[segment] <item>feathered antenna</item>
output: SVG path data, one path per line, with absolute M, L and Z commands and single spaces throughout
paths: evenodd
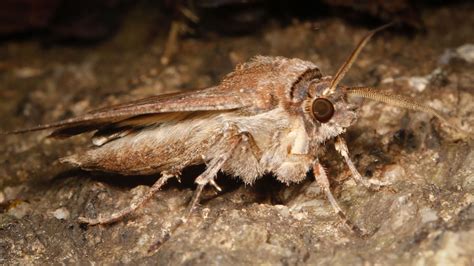
M 470 138 L 474 137 L 472 134 L 462 129 L 457 125 L 451 122 L 443 115 L 438 111 L 427 105 L 420 103 L 413 99 L 400 95 L 392 94 L 386 91 L 382 91 L 374 88 L 368 87 L 350 87 L 345 89 L 345 93 L 348 95 L 352 95 L 361 97 L 381 102 L 395 106 L 411 110 L 419 111 L 430 114 L 436 117 L 441 121 L 454 129 L 464 136 Z
M 388 27 L 392 26 L 394 23 L 393 21 L 392 23 L 386 24 L 369 32 L 358 44 L 351 54 L 346 60 L 343 65 L 339 68 L 336 74 L 332 80 L 327 92 L 329 94 L 334 92 L 337 86 L 344 77 L 345 75 L 349 70 L 357 58 L 362 49 L 363 49 L 372 36 L 376 33 Z

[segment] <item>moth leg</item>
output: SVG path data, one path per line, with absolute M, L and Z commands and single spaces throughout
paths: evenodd
M 133 212 L 140 207 L 155 195 L 161 188 L 170 178 L 175 176 L 166 173 L 162 173 L 161 177 L 157 180 L 146 194 L 142 196 L 134 202 L 133 202 L 126 208 L 114 213 L 105 216 L 99 215 L 98 218 L 93 218 L 79 217 L 78 219 L 80 223 L 84 223 L 90 225 L 105 224 L 109 224 L 120 220 L 127 215 Z
M 242 138 L 242 141 L 247 143 L 249 148 L 253 155 L 257 160 L 260 160 L 262 153 L 261 149 L 259 148 L 255 140 L 252 135 L 248 132 L 242 132 L 238 134 L 240 134 Z M 244 148 L 247 148 L 245 145 Z
M 198 204 L 200 197 L 205 186 L 209 184 L 213 186 L 220 191 L 220 189 L 215 182 L 215 178 L 217 174 L 224 164 L 231 156 L 237 147 L 244 139 L 242 134 L 231 136 L 230 147 L 226 153 L 212 159 L 203 173 L 196 178 L 195 183 L 197 183 L 197 187 L 189 204 L 183 216 L 182 216 L 170 226 L 166 233 L 164 237 L 152 245 L 149 249 L 149 251 L 155 250 L 161 246 L 164 242 L 170 239 L 172 235 L 179 227 L 187 222 L 190 216 Z
M 345 161 L 351 172 L 351 176 L 356 183 L 364 185 L 366 188 L 371 189 L 378 190 L 380 187 L 389 185 L 392 183 L 388 182 L 381 181 L 376 179 L 363 177 L 358 171 L 349 156 L 348 149 L 344 139 L 342 137 L 338 136 L 335 143 L 335 149 L 341 154 Z
M 319 162 L 319 160 L 315 160 L 313 167 L 313 172 L 316 181 L 325 194 L 331 205 L 336 213 L 340 218 L 345 225 L 352 231 L 361 236 L 366 235 L 365 230 L 360 229 L 360 228 L 347 219 L 346 215 L 340 207 L 330 190 L 330 185 L 325 171 L 323 167 Z
M 224 138 L 229 136 L 234 138 L 238 138 L 238 144 L 243 142 L 248 145 L 246 146 L 242 146 L 243 149 L 250 149 L 254 157 L 258 160 L 260 159 L 262 155 L 262 151 L 261 150 L 258 146 L 254 138 L 248 131 L 244 131 L 240 129 L 237 125 L 229 123 L 225 123 L 224 130 L 223 134 Z

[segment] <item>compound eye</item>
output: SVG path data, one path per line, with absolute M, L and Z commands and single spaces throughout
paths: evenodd
M 324 98 L 318 98 L 313 101 L 312 106 L 312 111 L 314 116 L 319 122 L 324 123 L 328 122 L 333 116 L 335 111 L 334 108 L 333 104 L 328 100 Z

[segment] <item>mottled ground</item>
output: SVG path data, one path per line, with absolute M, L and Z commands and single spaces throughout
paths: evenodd
M 426 114 L 410 112 L 366 100 L 360 114 L 360 120 L 347 134 L 351 155 L 360 171 L 366 175 L 393 182 L 392 187 L 370 192 L 351 181 L 348 170 L 331 147 L 322 160 L 329 170 L 334 193 L 350 219 L 374 234 L 366 238 L 356 237 L 341 224 L 317 186 L 310 180 L 299 185 L 285 187 L 268 176 L 251 188 L 222 175 L 218 181 L 225 190 L 218 195 L 209 188 L 197 213 L 158 251 L 147 253 L 149 246 L 162 235 L 162 230 L 183 212 L 192 194 L 195 168 L 186 173 L 182 184 L 170 184 L 144 207 L 125 220 L 109 226 L 86 227 L 78 224 L 77 217 L 108 213 L 126 206 L 132 197 L 144 193 L 155 177 L 127 177 L 84 172 L 60 166 L 55 159 L 83 149 L 89 144 L 86 136 L 63 141 L 46 139 L 47 132 L 0 137 L 0 264 L 87 263 L 195 264 L 204 265 L 280 264 L 365 265 L 369 264 L 474 265 L 474 161 L 473 142 L 456 137 L 454 132 Z M 149 41 L 147 16 L 136 10 L 116 37 L 97 46 L 74 47 L 60 46 L 45 47 L 34 41 L 7 42 L 0 45 L 0 102 L 1 128 L 9 129 L 62 119 L 97 107 L 164 92 L 214 85 L 236 64 L 258 54 L 296 57 L 313 61 L 328 75 L 334 72 L 369 28 L 329 17 L 314 23 L 299 22 L 283 27 L 273 24 L 248 37 L 209 37 L 182 40 L 178 55 L 168 67 L 162 67 L 159 62 L 165 35 Z M 474 6 L 467 4 L 423 11 L 426 32 L 408 35 L 403 32 L 384 31 L 371 41 L 345 80 L 346 84 L 378 86 L 413 97 L 440 110 L 460 123 L 465 130 L 474 131 Z

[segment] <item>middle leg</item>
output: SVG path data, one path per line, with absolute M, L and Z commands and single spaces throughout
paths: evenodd
M 214 180 L 217 174 L 222 167 L 232 155 L 235 150 L 241 143 L 245 139 L 246 133 L 238 133 L 237 135 L 233 135 L 222 141 L 228 141 L 229 146 L 226 152 L 212 159 L 207 166 L 206 170 L 200 175 L 196 178 L 195 183 L 198 185 L 189 204 L 184 214 L 171 225 L 166 231 L 164 236 L 158 241 L 152 245 L 149 249 L 150 252 L 157 249 L 164 243 L 171 238 L 172 234 L 182 225 L 186 223 L 199 202 L 200 197 L 205 186 L 209 184 L 213 186 L 219 191 L 221 190 Z

